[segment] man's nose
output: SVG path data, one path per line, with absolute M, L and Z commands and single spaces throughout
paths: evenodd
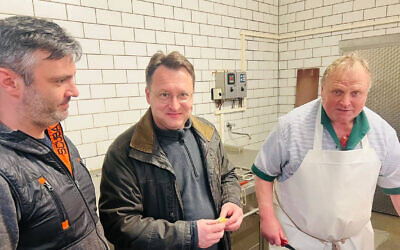
M 342 96 L 341 103 L 342 105 L 346 107 L 350 105 L 351 103 L 351 98 L 350 94 L 345 94 Z
M 71 81 L 71 82 L 68 87 L 69 87 L 67 93 L 68 96 L 76 97 L 79 96 L 79 91 L 74 81 Z
M 177 97 L 178 96 L 171 96 L 171 98 L 169 102 L 169 105 L 172 110 L 176 110 L 180 107 L 180 103 Z

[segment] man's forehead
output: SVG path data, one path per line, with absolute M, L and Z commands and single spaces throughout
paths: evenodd
M 334 72 L 342 72 L 355 71 L 359 71 L 364 72 L 368 74 L 370 74 L 369 73 L 365 67 L 359 62 L 346 62 L 348 63 L 343 63 L 337 66 Z
M 51 56 L 51 52 L 43 49 L 39 49 L 34 52 L 33 51 L 33 55 L 35 55 L 36 59 L 39 59 L 39 61 L 56 61 L 61 60 L 66 58 L 71 61 L 72 61 L 73 63 L 74 59 L 72 54 L 68 54 L 63 57 L 56 59 L 50 59 L 49 57 Z
M 351 78 L 366 78 L 370 79 L 370 73 L 361 65 L 352 65 L 344 66 L 346 65 L 342 65 L 340 66 L 339 66 L 333 71 L 328 75 L 328 81 L 331 80 L 338 79 L 342 79 L 347 80 L 345 79 L 349 77 L 349 75 L 345 75 L 350 72 L 351 74 Z

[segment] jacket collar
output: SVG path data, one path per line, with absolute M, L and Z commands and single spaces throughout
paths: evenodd
M 151 112 L 151 108 L 149 108 L 144 115 L 139 121 L 136 125 L 137 126 L 132 136 L 130 144 L 131 147 L 140 151 L 147 153 L 152 153 L 154 148 L 155 136 L 156 138 L 155 131 L 153 125 L 153 120 Z M 205 123 L 199 119 L 191 115 L 190 118 L 192 122 L 192 125 L 196 132 L 203 137 L 208 141 L 210 141 L 214 132 L 214 128 Z
M 192 121 L 192 125 L 198 132 L 201 135 L 208 141 L 211 141 L 211 139 L 214 133 L 214 128 L 197 118 L 198 117 L 191 116 L 190 118 Z
M 51 151 L 49 148 L 34 138 L 23 132 L 19 130 L 12 130 L 5 125 L 5 124 L 0 121 L 0 144 L 5 145 L 13 149 L 13 150 L 40 155 L 42 154 L 46 154 Z

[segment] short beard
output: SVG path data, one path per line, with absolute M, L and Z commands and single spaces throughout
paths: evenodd
M 31 86 L 26 87 L 22 100 L 24 107 L 25 111 L 24 112 L 29 120 L 34 124 L 39 127 L 46 128 L 59 122 L 65 119 L 68 115 L 68 111 L 62 112 L 57 110 L 57 106 L 53 107 L 48 103 L 48 99 L 42 98 L 38 93 L 33 85 L 29 85 Z

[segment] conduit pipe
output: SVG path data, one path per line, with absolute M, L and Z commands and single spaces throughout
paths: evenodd
M 373 20 L 369 20 L 337 25 L 329 27 L 318 28 L 309 30 L 286 33 L 281 35 L 272 33 L 264 32 L 260 32 L 243 30 L 240 32 L 241 50 L 241 71 L 246 71 L 246 60 L 245 55 L 246 47 L 245 45 L 246 37 L 255 37 L 276 40 L 288 39 L 320 34 L 329 33 L 347 30 L 373 26 L 400 22 L 400 16 L 396 16 Z M 217 115 L 221 113 L 219 122 L 223 124 L 220 126 L 221 132 L 221 138 L 224 138 L 223 132 L 224 134 L 223 118 L 221 115 L 224 113 L 238 112 L 246 110 L 246 98 L 244 98 L 244 109 L 235 109 L 223 111 L 221 110 L 216 110 L 215 114 Z
M 335 25 L 336 26 L 318 28 L 309 30 L 286 33 L 281 35 L 272 33 L 264 32 L 260 32 L 243 30 L 240 32 L 241 50 L 241 71 L 246 71 L 246 60 L 245 53 L 246 49 L 245 42 L 247 37 L 255 37 L 276 40 L 288 39 L 320 34 L 329 33 L 347 30 L 374 26 L 400 22 L 400 16 L 395 16 L 386 18 L 374 20 L 369 20 L 345 24 Z M 243 105 L 242 107 L 223 110 L 216 110 L 215 115 L 219 116 L 219 126 L 221 137 L 222 142 L 224 142 L 224 114 L 228 113 L 241 112 L 245 111 L 247 108 L 247 99 L 243 97 Z
M 245 49 L 246 51 L 245 43 L 246 37 L 256 37 L 277 40 L 287 39 L 320 34 L 335 32 L 372 26 L 381 25 L 400 22 L 400 16 L 395 16 L 374 20 L 369 20 L 337 25 L 329 27 L 318 28 L 309 30 L 286 33 L 281 35 L 272 33 L 265 32 L 261 32 L 249 31 L 244 30 L 240 32 L 241 46 L 241 70 L 244 71 L 246 70 L 245 61 Z

